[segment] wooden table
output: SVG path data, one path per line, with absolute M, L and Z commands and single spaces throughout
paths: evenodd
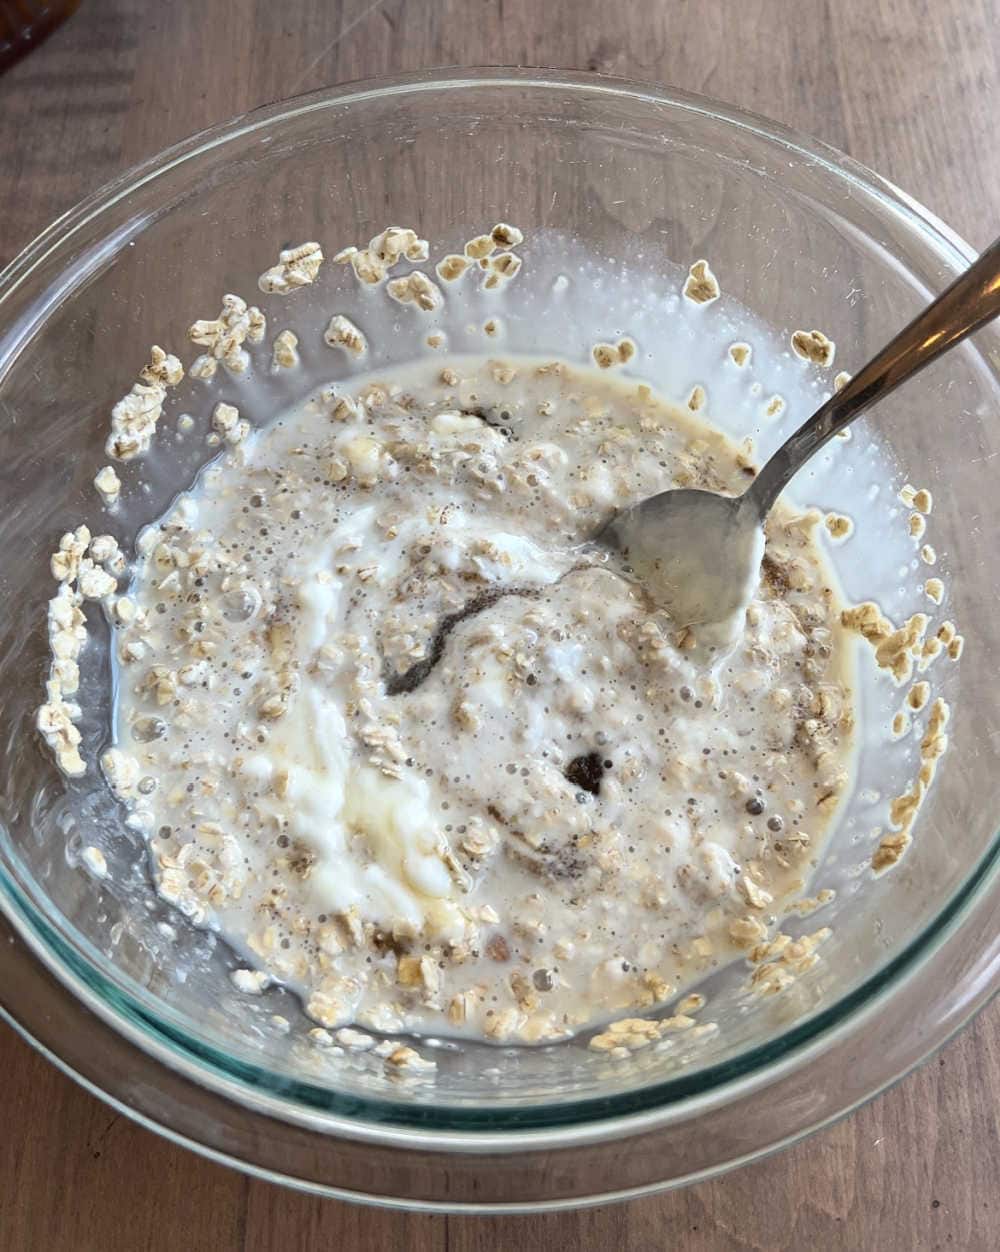
M 195 130 L 260 104 L 337 81 L 446 64 L 536 64 L 584 68 L 674 84 L 757 110 L 836 144 L 903 186 L 979 247 L 993 237 L 1000 219 L 1000 163 L 996 158 L 997 105 L 1000 100 L 1000 0 L 658 0 L 618 5 L 596 0 L 292 0 L 173 0 L 84 0 L 77 16 L 0 81 L 0 261 L 6 261 L 47 221 L 123 168 Z M 0 1032 L 5 1130 L 0 1158 L 0 1249 L 88 1252 L 92 1249 L 409 1249 L 698 1249 L 992 1249 L 1000 1246 L 1000 1006 L 995 1006 L 936 1059 L 868 1107 L 802 1145 L 714 1182 L 632 1204 L 562 1215 L 487 1219 L 408 1216 L 301 1196 L 207 1163 L 129 1123 L 60 1075 L 9 1031 Z

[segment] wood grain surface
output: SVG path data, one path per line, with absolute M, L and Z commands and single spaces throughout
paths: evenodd
M 1000 164 L 995 155 L 1000 93 L 1000 0 L 651 0 L 614 5 L 602 0 L 208 0 L 151 4 L 143 0 L 84 0 L 76 17 L 0 80 L 0 263 L 10 258 L 41 226 L 120 170 L 191 132 L 262 103 L 338 81 L 438 65 L 515 63 L 591 69 L 672 84 L 757 110 L 838 145 L 904 187 L 978 247 L 989 241 L 1000 222 Z M 0 1059 L 5 1125 L 0 1152 L 0 1250 L 73 1249 L 295 1250 L 316 1248 L 480 1252 L 490 1249 L 874 1249 L 997 1248 L 1000 1244 L 1000 1006 L 995 1005 L 937 1058 L 862 1111 L 793 1149 L 715 1181 L 639 1202 L 563 1215 L 495 1218 L 404 1216 L 298 1195 L 206 1162 L 128 1122 L 67 1080 L 9 1031 L 0 1029 Z

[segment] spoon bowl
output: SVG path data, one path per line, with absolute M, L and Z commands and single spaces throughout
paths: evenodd
M 756 587 L 764 546 L 764 535 L 755 501 L 749 493 L 735 498 L 697 489 L 666 490 L 616 514 L 597 536 L 598 543 L 620 554 L 628 572 L 645 587 L 656 602 L 666 607 L 681 630 L 709 625 L 720 628 L 724 637 L 739 627 L 741 616 Z

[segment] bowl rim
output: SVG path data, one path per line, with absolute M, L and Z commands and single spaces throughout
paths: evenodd
M 691 1091 L 684 1075 L 602 1100 L 575 1101 L 547 1107 L 560 1110 L 558 1119 L 531 1125 L 514 1115 L 508 1125 L 495 1107 L 477 1117 L 489 1125 L 456 1125 L 443 1130 L 409 1117 L 414 1107 L 374 1098 L 350 1103 L 370 1105 L 378 1116 L 368 1120 L 293 1105 L 237 1074 L 221 1059 L 202 1066 L 205 1049 L 161 1030 L 154 1039 L 139 1004 L 125 1017 L 119 989 L 109 998 L 110 981 L 100 993 L 76 956 L 65 948 L 6 874 L 0 874 L 0 906 L 11 928 L 72 995 L 109 1027 L 148 1056 L 246 1107 L 248 1101 L 262 1115 L 310 1126 L 326 1135 L 458 1152 L 510 1151 L 517 1146 L 566 1147 L 649 1131 L 674 1118 L 724 1103 L 735 1093 L 778 1081 L 786 1069 L 799 1067 L 840 1032 L 856 1030 L 955 933 L 998 876 L 1000 836 L 996 834 L 977 866 L 933 921 L 895 957 L 846 996 L 780 1036 L 776 1041 L 740 1053 L 758 1060 L 734 1075 L 730 1061 L 699 1071 L 701 1091 Z M 527 68 L 485 67 L 419 71 L 390 78 L 355 81 L 274 103 L 203 130 L 128 169 L 54 220 L 0 272 L 0 319 L 9 302 L 45 261 L 67 248 L 79 232 L 143 186 L 212 149 L 266 127 L 337 106 L 357 107 L 369 99 L 434 92 L 523 87 L 631 98 L 687 113 L 701 114 L 805 158 L 880 201 L 910 231 L 932 245 L 943 266 L 960 270 L 977 254 L 957 234 L 905 192 L 836 149 L 761 116 L 698 95 L 626 79 L 581 72 Z M 999 973 L 986 988 L 979 986 L 969 1015 L 926 1046 L 899 1072 L 888 1073 L 864 1098 L 877 1094 L 941 1045 L 1000 985 Z M 433 1105 L 435 1120 L 454 1111 L 451 1105 Z M 811 1125 L 781 1139 L 783 1144 L 817 1127 Z M 303 1086 L 281 1080 L 281 1090 Z M 0 365 L 10 342 L 0 344 Z M 26 1020 L 21 1028 L 32 1037 L 31 1023 Z M 11 1019 L 25 1017 L 12 1006 Z

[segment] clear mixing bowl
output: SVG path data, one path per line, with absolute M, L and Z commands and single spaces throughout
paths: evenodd
M 393 1081 L 378 1058 L 302 1046 L 298 1005 L 280 988 L 250 1002 L 231 986 L 232 952 L 179 918 L 151 892 L 143 849 L 93 771 L 77 782 L 58 776 L 33 729 L 46 667 L 45 602 L 52 593 L 47 557 L 62 530 L 99 517 L 92 487 L 112 402 L 127 390 L 151 343 L 182 344 L 190 318 L 213 313 L 223 290 L 250 294 L 280 245 L 318 237 L 330 251 L 398 222 L 449 248 L 501 218 L 526 231 L 561 230 L 594 251 L 675 283 L 673 264 L 709 256 L 730 300 L 777 331 L 822 326 L 846 367 L 860 364 L 972 258 L 970 249 L 905 195 L 837 152 L 760 119 L 698 98 L 585 75 L 485 70 L 341 87 L 275 106 L 200 135 L 135 169 L 53 224 L 0 277 L 0 578 L 6 617 L 0 648 L 0 906 L 0 988 L 10 1019 L 67 1071 L 129 1114 L 201 1151 L 262 1175 L 330 1194 L 421 1207 L 485 1210 L 569 1205 L 681 1183 L 749 1159 L 827 1123 L 897 1078 L 947 1038 L 992 994 L 998 979 L 996 814 L 1000 811 L 1000 700 L 991 658 L 997 658 L 1000 528 L 987 507 L 1000 440 L 1000 334 L 991 327 L 884 404 L 841 451 L 840 472 L 870 474 L 869 449 L 882 447 L 905 475 L 934 492 L 933 532 L 952 617 L 970 642 L 961 663 L 935 669 L 935 688 L 952 703 L 951 744 L 904 861 L 877 879 L 869 868 L 876 811 L 913 773 L 913 746 L 886 741 L 864 759 L 858 793 L 839 823 L 816 880 L 839 892 L 820 920 L 834 929 L 818 967 L 782 996 L 751 1002 L 740 992 L 746 969 L 714 977 L 707 1011 L 721 1028 L 711 1042 L 609 1061 L 578 1040 L 537 1049 L 437 1042 L 434 1082 Z M 917 576 L 894 549 L 895 483 L 873 504 L 885 527 L 837 560 L 848 594 L 892 602 L 894 613 L 922 607 Z M 177 474 L 150 480 L 112 527 L 125 538 L 160 511 L 191 469 L 167 437 Z M 100 638 L 92 646 L 83 700 L 99 711 L 82 723 L 91 760 L 110 734 Z M 523 349 L 585 351 L 570 320 Z M 80 866 L 79 847 L 94 842 L 106 852 L 112 874 L 99 882 Z M 288 312 L 291 323 L 332 300 L 322 282 Z M 868 718 L 887 718 L 900 692 L 864 692 Z M 803 493 L 830 508 L 838 499 L 819 466 Z M 779 438 L 780 424 L 760 436 L 764 452 Z M 276 1012 L 293 1023 L 288 1035 L 271 1025 Z

